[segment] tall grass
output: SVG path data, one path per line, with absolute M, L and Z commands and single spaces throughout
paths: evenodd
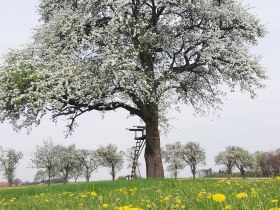
M 79 209 L 90 210 L 108 209 L 125 210 L 155 209 L 164 210 L 175 209 L 206 210 L 220 210 L 224 209 L 249 210 L 280 210 L 278 207 L 278 199 L 280 202 L 280 181 L 277 179 L 255 180 L 237 180 L 233 181 L 227 180 L 219 180 L 203 179 L 193 180 L 183 179 L 179 180 L 167 179 L 148 179 L 146 180 L 132 180 L 108 181 L 85 183 L 79 183 L 59 184 L 48 186 L 42 185 L 12 188 L 0 188 L 0 209 L 29 210 L 49 210 L 75 210 Z

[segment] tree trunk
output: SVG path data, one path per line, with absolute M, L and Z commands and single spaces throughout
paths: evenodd
M 86 173 L 86 182 L 89 182 L 90 176 L 90 174 L 87 168 Z
M 232 171 L 232 167 L 231 169 L 228 165 L 227 171 L 228 175 L 228 179 L 231 179 Z
M 69 172 L 70 171 L 66 171 L 64 177 L 64 184 L 66 184 L 68 182 Z
M 243 179 L 245 179 L 245 169 L 241 168 L 240 171 Z
M 146 142 L 145 155 L 144 155 L 146 163 L 146 174 L 147 178 L 164 178 L 164 173 L 161 154 L 160 139 L 158 127 L 158 121 L 157 106 L 155 105 L 154 109 L 150 109 L 153 111 L 150 111 L 149 116 L 145 119 L 146 125 Z
M 112 167 L 111 171 L 112 169 L 112 175 L 111 173 L 112 177 L 112 180 L 115 181 L 115 167 L 113 165 Z
M 51 178 L 51 170 L 52 169 L 48 168 L 48 186 L 50 186 Z
M 11 186 L 13 185 L 13 177 L 9 175 L 8 176 L 8 185 Z
M 192 176 L 193 180 L 196 179 L 196 167 L 194 165 L 191 170 L 192 172 Z

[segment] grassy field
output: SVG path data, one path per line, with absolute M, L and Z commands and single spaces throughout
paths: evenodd
M 41 210 L 45 209 L 52 210 L 97 210 L 101 209 L 124 210 L 156 209 L 163 210 L 179 209 L 200 210 L 220 210 L 224 209 L 239 210 L 280 210 L 280 178 L 275 179 L 255 180 L 211 180 L 207 179 L 189 180 L 174 180 L 170 179 L 160 180 L 127 180 L 113 182 L 109 181 L 72 184 L 59 184 L 48 187 L 43 185 L 35 186 L 8 188 L 0 188 L 0 209 L 27 210 Z

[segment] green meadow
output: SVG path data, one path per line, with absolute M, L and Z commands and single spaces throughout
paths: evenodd
M 56 184 L 49 187 L 45 185 L 0 188 L 0 209 L 27 210 L 98 210 L 102 209 L 123 210 L 157 209 L 162 210 L 182 209 L 197 210 L 244 210 L 280 210 L 280 177 L 272 179 L 244 180 L 200 179 L 195 180 L 185 179 L 156 179 L 134 180 L 104 181 L 99 182 L 81 183 Z

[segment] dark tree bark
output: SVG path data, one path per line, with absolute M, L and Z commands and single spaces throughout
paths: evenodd
M 175 166 L 175 174 L 174 172 L 175 179 L 177 179 L 178 173 L 178 168 L 176 164 Z
M 157 105 L 153 104 L 152 108 L 149 110 L 147 115 L 145 119 L 146 125 L 146 142 L 145 155 L 144 155 L 146 163 L 146 174 L 147 178 L 164 178 L 164 173 L 161 154 L 160 140 L 160 136 L 158 126 L 158 112 Z
M 231 166 L 227 166 L 228 179 L 231 179 L 232 172 L 232 168 L 234 167 Z
M 89 182 L 90 177 L 90 173 L 88 168 L 86 168 L 86 175 L 85 173 L 86 182 Z
M 245 179 L 245 174 L 246 176 L 245 169 L 243 168 L 239 168 L 241 174 L 243 179 Z
M 67 170 L 66 169 L 65 174 L 63 178 L 64 184 L 66 184 L 68 182 L 69 172 L 71 170 Z
M 112 180 L 115 181 L 115 168 L 113 164 L 112 166 L 112 175 L 111 173 L 112 177 Z
M 196 167 L 194 164 L 191 168 L 192 176 L 193 179 L 196 179 Z
M 9 173 L 8 176 L 8 185 L 11 186 L 13 185 L 13 175 L 12 177 Z
M 50 186 L 51 178 L 51 167 L 49 167 L 47 168 L 48 172 L 48 186 Z

